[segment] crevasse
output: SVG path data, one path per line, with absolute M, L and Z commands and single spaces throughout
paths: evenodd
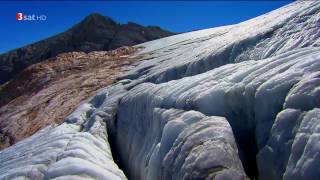
M 84 178 L 103 179 L 126 178 L 113 160 L 112 154 L 128 179 L 296 179 L 313 179 L 320 176 L 318 165 L 320 161 L 319 135 L 320 103 L 320 48 L 320 3 L 316 1 L 298 1 L 262 16 L 234 25 L 186 33 L 137 45 L 141 50 L 132 58 L 139 58 L 143 61 L 131 67 L 129 72 L 121 77 L 118 82 L 101 90 L 99 94 L 83 103 L 74 113 L 67 117 L 64 124 L 46 129 L 20 143 L 0 152 L 0 175 L 3 179 L 13 177 L 28 177 L 74 179 Z M 62 134 L 57 139 L 55 132 Z M 43 156 L 37 155 L 40 149 Z M 11 163 L 6 163 L 9 158 Z

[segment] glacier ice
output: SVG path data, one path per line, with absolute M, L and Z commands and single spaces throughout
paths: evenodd
M 123 156 L 122 159 L 130 178 L 139 179 L 144 179 L 143 175 L 148 173 L 144 169 L 149 169 L 148 160 L 149 156 L 162 160 L 162 168 L 157 168 L 165 170 L 168 163 L 160 157 L 148 155 L 156 149 L 157 154 L 161 154 L 161 144 L 159 138 L 167 134 L 161 130 L 166 130 L 166 126 L 156 115 L 157 108 L 170 109 L 177 109 L 190 112 L 194 110 L 207 116 L 220 116 L 226 118 L 232 127 L 239 146 L 240 156 L 245 166 L 250 166 L 251 160 L 247 156 L 252 156 L 265 146 L 269 137 L 269 133 L 279 112 L 291 103 L 290 99 L 299 97 L 299 92 L 307 93 L 306 100 L 313 100 L 317 94 L 318 84 L 312 82 L 313 86 L 309 85 L 309 92 L 297 90 L 302 87 L 298 85 L 315 76 L 320 68 L 320 49 L 315 47 L 290 51 L 284 54 L 257 61 L 246 61 L 234 64 L 229 64 L 198 75 L 183 78 L 159 84 L 149 83 L 143 83 L 134 87 L 121 99 L 118 109 L 117 128 L 117 148 Z M 175 124 L 177 132 L 171 132 L 171 137 L 176 137 L 179 129 L 184 127 L 184 124 Z M 200 139 L 194 140 L 193 143 L 200 142 L 214 129 L 201 135 Z M 294 106 L 305 106 L 305 100 L 295 101 Z M 158 177 L 175 177 L 179 179 L 184 176 L 175 176 L 171 173 L 169 176 L 161 175 L 157 171 Z M 256 147 L 258 149 L 248 149 L 248 145 Z M 176 153 L 174 157 L 179 159 L 180 154 Z M 175 138 L 175 143 L 179 143 L 179 138 Z M 175 172 L 179 169 L 170 168 Z M 165 119 L 171 119 L 168 114 Z M 186 148 L 186 152 L 193 151 Z M 311 107 L 317 105 L 313 103 Z
M 251 60 L 258 60 L 263 59 L 289 51 L 303 47 L 320 46 L 319 34 L 319 24 L 320 18 L 319 9 L 320 4 L 315 1 L 303 1 L 292 3 L 280 9 L 247 21 L 238 24 L 186 33 L 144 43 L 136 46 L 144 48 L 139 54 L 143 56 L 147 61 L 140 64 L 126 76 L 130 78 L 135 78 L 139 77 L 145 81 L 151 81 L 155 83 L 159 83 L 205 72 L 214 68 L 230 63 Z
M 59 126 L 49 127 L 20 143 L 0 152 L 0 177 L 6 178 L 15 177 L 27 177 L 76 179 L 89 177 L 95 179 L 126 178 L 118 166 L 124 171 L 128 179 L 286 179 L 313 179 L 320 176 L 318 165 L 320 161 L 319 153 L 320 85 L 320 3 L 316 1 L 297 1 L 277 10 L 239 24 L 186 33 L 173 36 L 137 45 L 140 50 L 133 57 L 141 60 L 136 64 L 127 68 L 128 72 L 119 78 L 118 82 L 102 90 L 96 95 L 85 102 Z
M 60 125 L 53 125 L 41 130 L 29 138 L 1 151 L 0 152 L 0 179 L 89 179 L 103 179 L 116 180 L 127 179 L 123 173 L 114 162 L 109 144 L 105 121 L 102 118 L 104 113 L 94 112 L 93 104 L 85 103 L 66 119 L 66 122 Z
M 83 178 L 106 179 L 126 179 L 123 173 L 113 161 L 109 145 L 103 139 L 95 137 L 89 133 L 78 131 L 79 127 L 67 124 L 63 124 L 57 127 L 51 126 L 42 130 L 30 138 L 24 141 L 4 150 L 0 154 L 1 158 L 0 162 L 0 179 L 26 178 L 29 179 L 49 179 L 53 178 L 62 179 L 79 179 Z
M 172 109 L 153 108 L 152 112 L 148 112 L 141 114 L 136 113 L 136 117 L 128 116 L 124 113 L 118 117 L 117 137 L 116 141 L 118 150 L 121 155 L 121 160 L 125 164 L 124 168 L 129 178 L 138 179 L 199 179 L 218 177 L 232 178 L 235 174 L 240 179 L 246 177 L 240 160 L 238 156 L 237 146 L 234 139 L 231 127 L 225 118 L 221 117 L 207 116 L 195 111 L 186 111 L 170 108 Z M 144 104 L 142 99 L 139 104 L 133 105 L 135 98 L 131 101 L 125 102 L 125 106 L 122 110 L 126 111 L 126 107 L 135 106 L 138 111 Z M 137 146 L 141 148 L 133 148 Z

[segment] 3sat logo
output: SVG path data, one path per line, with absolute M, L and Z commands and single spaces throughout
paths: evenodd
M 30 14 L 26 14 L 19 12 L 17 13 L 16 14 L 16 20 L 19 21 L 45 21 L 47 17 L 45 16 L 47 15 L 42 15 Z
M 16 13 L 16 20 L 20 21 L 23 20 L 23 13 Z

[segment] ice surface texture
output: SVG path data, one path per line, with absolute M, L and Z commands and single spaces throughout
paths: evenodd
M 77 161 L 69 161 L 70 154 L 61 155 L 46 166 L 40 171 L 44 177 L 77 176 L 104 179 L 102 175 L 109 174 L 121 178 L 125 177 L 113 162 L 108 145 L 98 155 L 93 147 L 101 148 L 100 144 L 92 143 L 98 141 L 102 144 L 108 144 L 107 137 L 108 136 L 116 161 L 130 179 L 244 179 L 248 178 L 269 179 L 314 179 L 320 176 L 319 120 L 320 116 L 320 1 L 299 1 L 267 14 L 239 24 L 187 33 L 145 43 L 137 46 L 143 48 L 135 56 L 144 60 L 134 65 L 128 73 L 119 78 L 119 82 L 106 88 L 83 104 L 71 115 L 66 119 L 66 123 L 50 130 L 44 130 L 28 139 L 1 152 L 1 163 L 9 160 L 15 162 L 10 165 L 17 168 L 12 170 L 8 164 L 0 165 L 2 174 L 20 171 L 31 163 L 25 156 L 8 156 L 12 154 L 28 151 L 35 157 L 33 153 L 37 151 L 40 142 L 44 154 L 50 155 L 51 143 L 61 142 L 51 138 L 50 143 L 38 136 L 42 133 L 49 139 L 51 133 L 58 129 L 69 129 L 74 126 L 81 128 L 73 133 L 89 137 L 84 144 L 75 147 L 89 154 L 76 153 Z M 69 142 L 82 143 L 75 138 L 69 138 Z M 80 168 L 88 168 L 82 174 L 78 174 Z M 76 166 L 66 166 L 69 162 L 78 164 Z M 37 156 L 38 161 L 45 159 Z M 29 140 L 30 147 L 25 146 Z M 90 167 L 87 163 L 95 164 Z M 34 171 L 24 170 L 29 173 Z
M 46 179 L 64 179 L 68 180 L 73 179 L 99 179 L 116 180 L 127 179 L 123 173 L 114 162 L 112 156 L 110 147 L 108 141 L 105 119 L 105 112 L 100 112 L 95 110 L 94 104 L 86 103 L 82 105 L 66 119 L 66 122 L 58 126 L 53 125 L 41 130 L 34 135 L 10 147 L 0 151 L 0 179 Z

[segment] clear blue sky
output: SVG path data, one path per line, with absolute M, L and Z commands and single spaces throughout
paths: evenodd
M 183 32 L 237 23 L 257 16 L 273 10 L 285 5 L 293 1 L 222 1 L 187 2 L 179 1 L 158 1 L 152 2 L 142 1 L 138 2 L 126 1 L 104 1 L 90 1 L 50 2 L 44 2 L 34 1 L 30 2 L 22 1 L 0 2 L 0 13 L 2 21 L 0 31 L 0 53 L 32 43 L 64 31 L 80 21 L 89 14 L 95 12 L 108 16 L 121 23 L 126 23 L 130 21 L 145 25 L 156 25 L 168 30 L 175 32 Z M 43 14 L 47 16 L 47 21 L 27 22 L 16 21 L 15 16 L 16 12 L 22 12 L 26 14 Z

